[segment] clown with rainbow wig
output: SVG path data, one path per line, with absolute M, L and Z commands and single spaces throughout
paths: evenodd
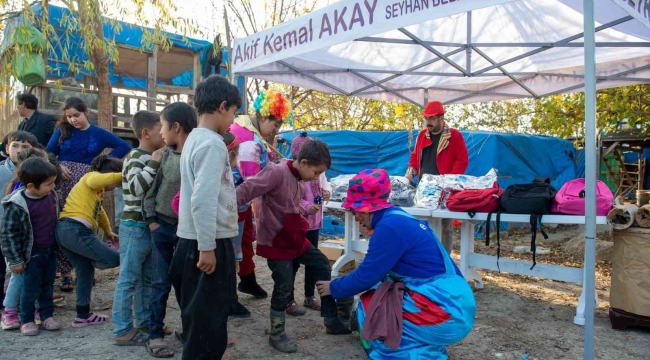
M 237 160 L 237 166 L 233 171 L 235 182 L 240 182 L 256 175 L 274 160 L 273 147 L 267 142 L 268 138 L 276 134 L 284 122 L 289 122 L 292 114 L 290 100 L 281 92 L 275 89 L 269 89 L 259 93 L 253 104 L 254 113 L 250 116 L 246 115 L 238 116 L 230 129 L 239 144 L 239 150 Z M 255 203 L 245 211 L 239 213 L 240 233 L 243 256 L 238 274 L 241 280 L 238 286 L 240 292 L 252 295 L 258 299 L 267 298 L 267 293 L 256 282 L 253 243 L 255 239 L 255 230 L 253 222 L 253 211 Z M 239 309 L 232 309 L 236 316 L 240 310 L 242 316 L 250 316 L 246 309 L 238 306 Z

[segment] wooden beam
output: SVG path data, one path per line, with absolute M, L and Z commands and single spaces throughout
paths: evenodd
M 192 89 L 196 89 L 196 87 L 201 80 L 202 79 L 202 75 L 200 57 L 200 52 L 195 52 L 193 55 L 193 78 Z
M 118 112 L 118 97 L 112 97 L 112 114 L 117 114 Z
M 192 90 L 196 89 L 197 86 L 201 80 L 202 76 L 200 60 L 200 55 L 199 51 L 194 53 L 193 64 L 193 71 Z M 190 94 L 192 95 L 188 95 L 188 102 L 193 105 L 194 99 L 194 93 Z
M 126 116 L 130 116 L 131 114 L 130 98 L 129 97 L 125 97 L 124 100 L 124 113 Z
M 163 94 L 170 94 L 174 95 L 179 94 L 190 95 L 190 96 L 194 95 L 194 90 L 188 87 L 184 87 L 169 85 L 157 85 L 157 89 L 158 93 Z
M 605 152 L 604 152 L 602 156 L 603 158 L 610 154 L 619 144 L 619 142 L 614 142 L 611 146 L 607 148 Z
M 156 98 L 157 92 L 157 69 L 158 51 L 158 47 L 154 44 L 153 52 L 148 57 L 148 64 L 147 87 L 147 96 L 150 98 Z M 156 105 L 157 105 L 155 101 L 148 101 L 147 109 L 150 111 L 156 111 Z
M 90 90 L 92 85 L 93 85 L 93 81 L 91 77 L 89 76 L 84 75 L 83 78 L 83 84 L 84 88 Z
M 87 90 L 82 88 L 65 86 L 58 86 L 55 84 L 44 84 L 37 85 L 40 87 L 45 87 L 54 89 L 72 91 L 82 93 L 98 94 L 98 91 L 94 90 Z M 126 98 L 143 100 L 148 101 L 154 101 L 162 103 L 167 103 L 166 99 L 159 99 L 155 97 L 138 96 L 126 94 L 114 93 L 111 95 L 114 97 L 122 97 Z

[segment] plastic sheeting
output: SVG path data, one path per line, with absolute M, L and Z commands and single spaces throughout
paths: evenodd
M 571 142 L 566 140 L 543 136 L 495 133 L 480 131 L 461 131 L 467 144 L 469 156 L 469 166 L 465 174 L 476 176 L 484 176 L 492 167 L 498 170 L 498 184 L 503 188 L 516 183 L 527 183 L 538 177 L 549 177 L 552 181 L 552 185 L 558 189 L 567 181 L 576 178 L 575 167 L 576 151 Z M 326 175 L 333 177 L 343 174 L 355 174 L 367 168 L 382 168 L 387 170 L 390 175 L 405 175 L 410 154 L 414 147 L 417 133 L 408 131 L 374 132 L 342 131 L 311 131 L 309 136 L 323 141 L 328 144 L 332 157 L 332 166 Z M 290 157 L 289 144 L 292 138 L 291 132 L 279 135 L 288 142 L 279 147 L 286 157 Z

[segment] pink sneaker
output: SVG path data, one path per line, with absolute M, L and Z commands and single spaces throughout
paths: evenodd
M 57 331 L 61 329 L 61 325 L 52 317 L 47 318 L 44 322 L 42 322 L 41 326 L 44 330 L 51 331 Z
M 0 323 L 0 327 L 4 330 L 12 330 L 20 328 L 20 323 L 16 309 L 9 310 L 5 309 L 2 313 Z
M 33 322 L 31 322 L 21 326 L 21 334 L 25 336 L 34 336 L 39 334 L 39 329 L 37 325 Z

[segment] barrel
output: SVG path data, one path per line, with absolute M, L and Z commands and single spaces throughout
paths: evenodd
M 650 204 L 650 190 L 637 190 L 636 192 L 637 206 L 640 207 L 644 205 Z

